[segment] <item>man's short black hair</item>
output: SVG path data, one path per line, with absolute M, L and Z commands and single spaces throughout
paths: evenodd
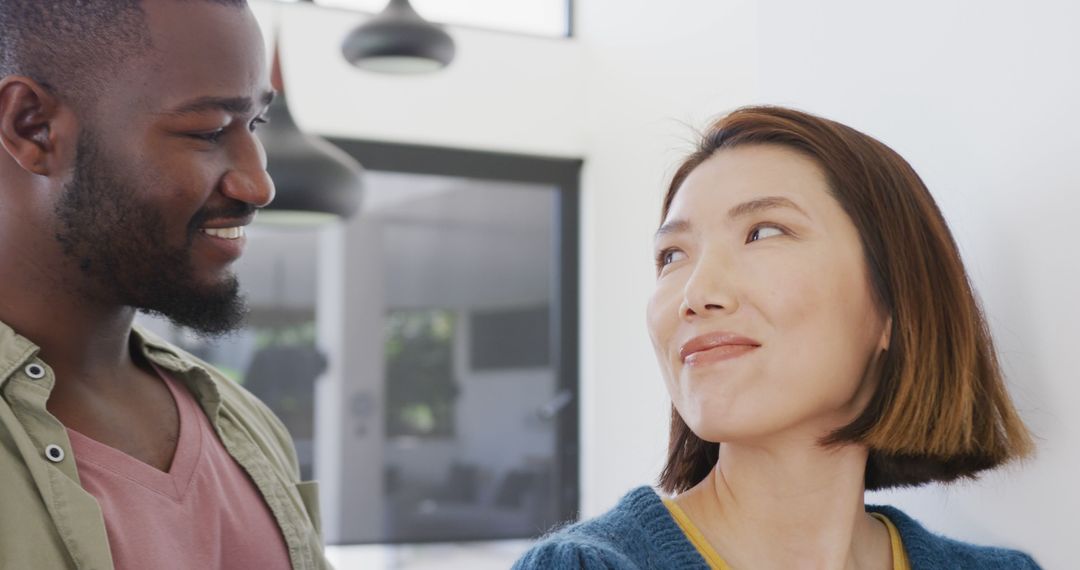
M 10 75 L 24 75 L 38 82 L 66 103 L 79 107 L 93 101 L 103 85 L 132 57 L 144 55 L 152 46 L 142 2 L 178 0 L 0 0 L 0 78 Z M 198 0 L 233 6 L 244 6 L 247 0 Z

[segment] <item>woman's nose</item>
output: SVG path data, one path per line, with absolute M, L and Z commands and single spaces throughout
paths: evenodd
M 713 254 L 702 258 L 694 268 L 684 287 L 684 297 L 680 307 L 680 316 L 687 319 L 734 312 L 738 307 L 738 297 L 735 291 L 735 274 L 731 267 L 720 255 Z

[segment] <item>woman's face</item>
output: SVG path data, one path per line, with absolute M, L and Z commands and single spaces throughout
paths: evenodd
M 781 146 L 757 145 L 720 150 L 694 170 L 683 183 L 656 238 L 657 282 L 647 310 L 648 329 L 673 403 L 686 424 L 702 439 L 715 442 L 758 441 L 775 436 L 817 439 L 853 420 L 868 402 L 877 381 L 867 373 L 874 355 L 888 346 L 888 320 L 873 297 L 860 239 L 853 223 L 830 193 L 825 176 L 814 160 Z

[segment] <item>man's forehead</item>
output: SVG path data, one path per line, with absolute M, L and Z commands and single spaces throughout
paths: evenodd
M 132 96 L 159 109 L 173 108 L 201 98 L 245 98 L 257 106 L 266 97 L 269 90 L 268 68 L 262 36 L 254 17 L 246 6 L 225 5 L 206 0 L 183 1 L 158 0 L 143 3 L 153 48 L 130 68 L 123 86 Z

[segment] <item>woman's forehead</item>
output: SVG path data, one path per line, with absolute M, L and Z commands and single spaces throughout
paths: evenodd
M 721 150 L 706 160 L 689 174 L 675 195 L 665 222 L 676 219 L 688 219 L 699 216 L 735 218 L 769 209 L 789 209 L 804 216 L 812 217 L 824 201 L 833 202 L 825 175 L 814 160 L 798 152 L 776 145 L 754 145 Z

